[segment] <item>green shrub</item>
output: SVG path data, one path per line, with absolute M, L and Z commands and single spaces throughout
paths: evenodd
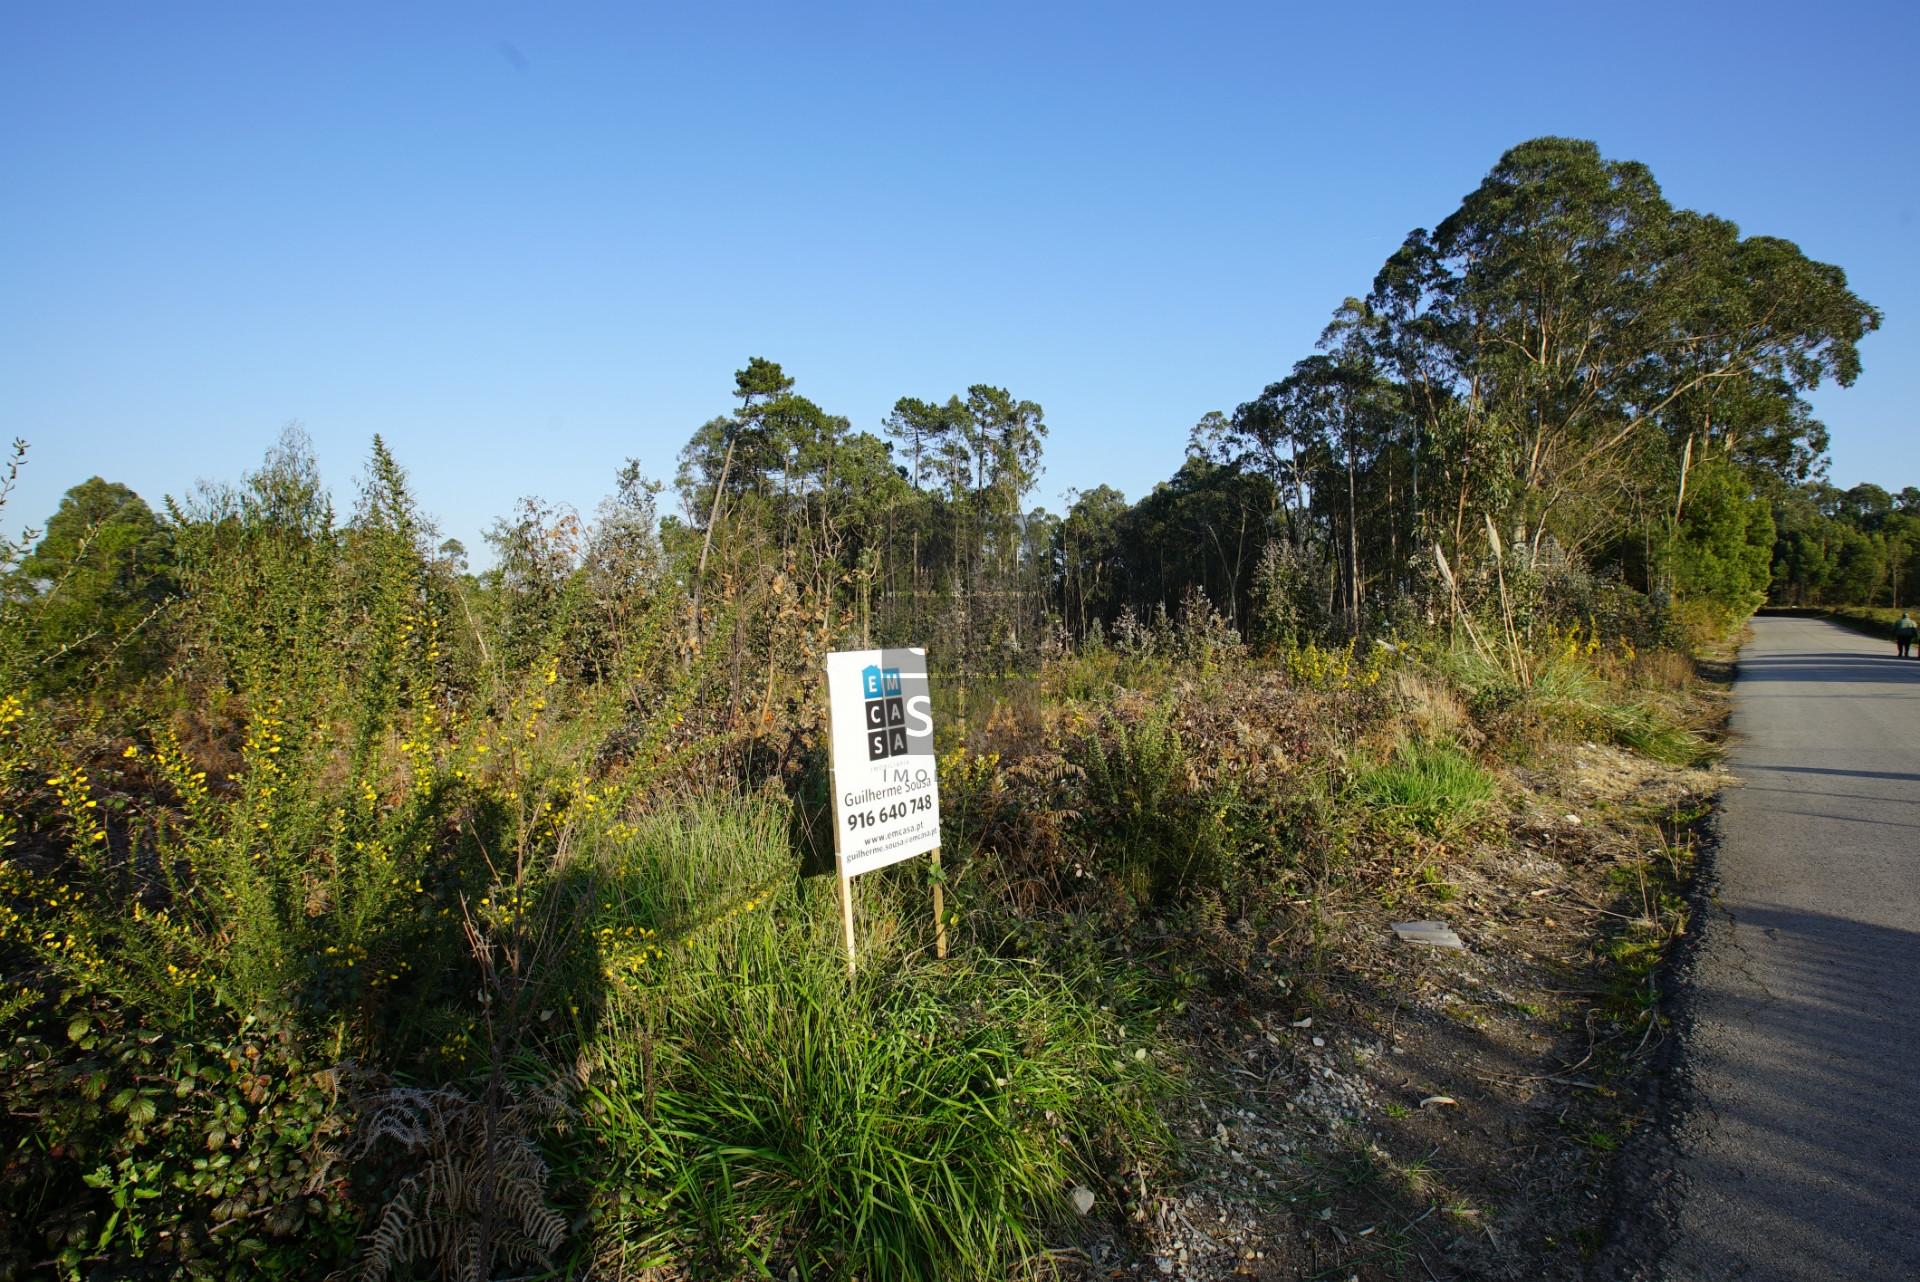
M 1770 578 L 1776 531 L 1769 502 L 1754 493 L 1752 481 L 1737 465 L 1721 457 L 1695 465 L 1687 479 L 1684 509 L 1678 525 L 1665 540 L 1664 552 L 1676 598 L 1698 611 L 1688 622 L 1704 631 L 1697 639 L 1708 640 L 1727 633 L 1764 601 Z
M 358 1210 L 343 1194 L 345 1169 L 337 1164 L 333 1078 L 324 1061 L 311 1058 L 292 1031 L 246 1020 L 222 1035 L 171 1028 L 129 1018 L 113 1001 L 68 999 L 41 1002 L 0 1051 L 0 1105 L 11 1119 L 32 1123 L 12 1133 L 0 1165 L 0 1277 L 35 1276 L 38 1261 L 53 1260 L 58 1276 L 74 1278 L 162 1265 L 174 1276 L 199 1279 L 304 1278 L 348 1262 Z
M 0 690 L 0 1067 L 10 1105 L 0 1117 L 0 1235 L 30 1263 L 61 1258 L 68 1274 L 319 1275 L 350 1262 L 355 1230 L 386 1222 L 409 1169 L 427 1171 L 450 1156 L 431 1145 L 355 1151 L 352 1181 L 318 1184 L 334 1159 L 316 1137 L 353 1124 L 359 1106 L 315 1075 L 348 1060 L 366 1066 L 365 1077 L 433 1089 L 441 1117 L 465 1117 L 458 1135 L 498 1135 L 502 1064 L 542 1062 L 549 1078 L 576 1058 L 569 1007 L 591 1017 L 600 1005 L 599 941 L 581 928 L 600 883 L 574 852 L 611 833 L 683 758 L 713 744 L 682 723 L 712 660 L 674 653 L 686 613 L 669 584 L 591 676 L 561 647 L 531 665 L 455 670 L 448 655 L 457 612 L 444 567 L 428 561 L 400 470 L 378 444 L 356 521 L 339 528 L 297 442 L 288 442 L 240 492 L 208 494 L 181 522 L 177 682 L 166 686 L 170 717 L 136 701 L 81 717 L 51 700 Z M 456 1213 L 443 1230 L 455 1245 L 490 1240 Z M 225 1111 L 226 1071 L 247 1113 Z
M 1111 870 L 1137 904 L 1166 903 L 1195 883 L 1219 881 L 1233 862 L 1242 844 L 1236 831 L 1241 803 L 1234 783 L 1203 787 L 1169 708 L 1162 704 L 1134 720 L 1109 714 L 1098 729 L 1083 737 L 1072 756 L 1085 773 L 1085 802 L 1075 827 L 1095 866 Z

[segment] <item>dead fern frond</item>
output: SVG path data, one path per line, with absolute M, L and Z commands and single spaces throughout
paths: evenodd
M 426 1089 L 390 1086 L 359 1092 L 360 1118 L 352 1143 L 353 1157 L 388 1161 L 407 1173 L 396 1181 L 366 1240 L 358 1273 L 359 1282 L 382 1282 L 404 1264 L 427 1263 L 442 1277 L 463 1282 L 489 1282 L 496 1263 L 509 1263 L 517 1269 L 549 1267 L 565 1236 L 566 1220 L 547 1203 L 548 1170 L 537 1143 L 540 1131 L 567 1111 L 559 1089 L 533 1089 L 502 1082 L 493 1105 L 451 1088 Z

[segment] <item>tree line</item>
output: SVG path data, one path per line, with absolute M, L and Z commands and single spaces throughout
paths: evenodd
M 1445 219 L 1409 233 L 1364 291 L 1340 302 L 1314 351 L 1234 409 L 1201 417 L 1176 474 L 1133 502 L 1106 484 L 1070 494 L 1063 515 L 1032 505 L 1048 429 L 1043 407 L 991 383 L 903 397 L 871 432 L 813 402 L 779 363 L 755 356 L 736 375 L 729 407 L 692 432 L 672 477 L 681 511 L 659 518 L 660 482 L 630 461 L 593 517 L 531 499 L 488 532 L 494 564 L 471 575 L 458 544 L 441 544 L 431 559 L 463 597 L 475 644 L 512 653 L 533 649 L 564 604 L 578 627 L 616 628 L 664 575 L 692 598 L 696 646 L 730 613 L 740 682 L 756 636 L 805 634 L 820 644 L 931 642 L 949 662 L 990 669 L 1200 606 L 1250 637 L 1275 641 L 1363 635 L 1454 609 L 1476 573 L 1578 569 L 1666 603 L 1732 618 L 1763 600 L 1912 599 L 1915 491 L 1833 490 L 1821 481 L 1828 436 L 1804 397 L 1822 382 L 1850 385 L 1861 371 L 1859 344 L 1881 321 L 1835 266 L 1811 260 L 1792 243 L 1669 204 L 1645 165 L 1605 158 L 1593 142 L 1543 137 L 1512 148 Z M 7 586 L 16 602 L 34 602 L 50 674 L 156 661 L 167 599 L 181 589 L 171 548 L 192 529 L 226 520 L 235 495 L 204 496 L 155 515 L 131 490 L 95 478 L 72 491 Z M 266 469 L 296 523 L 331 528 L 309 454 L 291 437 Z M 378 441 L 369 474 L 396 466 Z
M 1819 480 L 1780 491 L 1772 503 L 1777 533 L 1770 598 L 1776 604 L 1803 606 L 1857 605 L 1907 607 L 1920 600 L 1920 488 L 1908 486 L 1895 493 L 1868 482 L 1843 490 Z

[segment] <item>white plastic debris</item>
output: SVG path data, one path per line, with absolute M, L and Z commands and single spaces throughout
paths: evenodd
M 1459 936 L 1443 922 L 1437 921 L 1390 922 L 1391 929 L 1397 937 L 1405 942 L 1420 943 L 1448 949 L 1463 949 L 1464 945 Z

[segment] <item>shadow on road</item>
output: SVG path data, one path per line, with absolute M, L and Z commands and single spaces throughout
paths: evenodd
M 1920 1053 L 1920 991 L 1912 981 L 1920 945 L 1918 933 L 1773 905 L 1759 905 L 1729 915 L 1730 947 L 1753 961 L 1731 1005 L 1744 1030 L 1736 1063 L 1723 1043 L 1694 1046 L 1693 1073 L 1738 1081 L 1739 1089 L 1701 1104 L 1707 1122 L 1722 1137 L 1738 1133 L 1741 1144 L 1706 1146 L 1693 1154 L 1695 1194 L 1718 1204 L 1694 1223 L 1707 1229 L 1677 1243 L 1667 1261 L 1667 1278 L 1796 1277 L 1894 1277 L 1920 1260 L 1920 1157 L 1909 1146 L 1913 1062 Z M 1737 1225 L 1778 1224 L 1787 1252 L 1760 1259 Z M 1728 1160 L 1730 1150 L 1745 1155 L 1742 1164 Z M 1759 972 L 1769 977 L 1771 987 L 1751 978 Z
M 1769 787 L 1750 783 L 1742 784 L 1742 791 L 1750 793 L 1775 794 L 1797 798 L 1817 797 L 1835 800 L 1877 803 L 1885 802 L 1889 799 L 1879 794 L 1868 793 L 1828 791 L 1794 787 Z
M 1920 782 L 1920 773 L 1867 770 L 1856 770 L 1821 767 L 1750 763 L 1744 769 L 1754 774 L 1773 772 L 1796 774 L 1804 774 Z
M 1711 893 L 1684 1000 L 1684 1064 L 1692 1107 L 1675 1136 L 1683 1153 L 1674 1166 L 1684 1180 L 1669 1253 L 1657 1275 L 1669 1282 L 1920 1278 L 1920 910 L 1920 679 L 1920 661 L 1897 659 L 1890 646 L 1812 619 L 1761 619 L 1741 653 L 1735 686 L 1730 767 L 1747 785 L 1724 796 Z
M 1739 679 L 1743 682 L 1830 682 L 1920 683 L 1920 660 L 1903 660 L 1892 654 L 1881 656 L 1835 651 L 1831 652 L 1771 652 L 1751 658 L 1743 657 L 1739 664 Z

